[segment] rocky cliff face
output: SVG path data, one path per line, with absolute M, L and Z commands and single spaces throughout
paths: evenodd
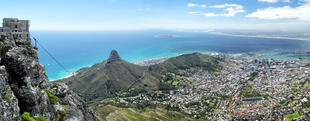
M 110 54 L 110 56 L 107 61 L 107 63 L 112 63 L 110 62 L 116 61 L 121 59 L 117 51 L 116 50 L 112 50 Z
M 54 121 L 56 120 L 62 121 L 66 120 L 70 121 L 90 121 L 97 120 L 94 115 L 92 111 L 88 110 L 86 106 L 83 101 L 64 84 L 53 83 L 48 81 L 43 65 L 40 64 L 38 59 L 37 50 L 33 49 L 31 42 L 26 41 L 22 40 L 2 40 L 0 43 L 1 60 L 0 67 L 0 121 L 10 121 L 28 118 L 36 120 L 42 119 Z

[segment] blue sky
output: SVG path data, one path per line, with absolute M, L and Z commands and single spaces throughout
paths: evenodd
M 7 17 L 12 17 L 31 20 L 31 30 L 109 30 L 154 29 L 202 29 L 206 30 L 221 29 L 242 29 L 265 30 L 274 30 L 283 31 L 288 30 L 299 31 L 307 31 L 310 26 L 310 0 L 34 0 L 20 1 L 2 0 L 0 10 L 0 18 Z

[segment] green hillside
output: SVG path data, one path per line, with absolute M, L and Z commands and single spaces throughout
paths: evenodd
M 131 87 L 139 88 L 150 87 L 154 87 L 151 89 L 156 89 L 157 85 L 158 85 L 160 76 L 151 72 L 147 71 L 148 67 L 144 67 L 129 63 L 125 61 L 118 57 L 113 57 L 101 63 L 96 64 L 91 67 L 85 68 L 80 70 L 78 74 L 69 78 L 61 80 L 59 81 L 65 83 L 82 97 L 87 100 L 91 100 L 100 97 L 109 97 L 114 96 L 117 91 L 126 90 Z
M 89 68 L 85 69 L 79 74 L 70 78 L 63 80 L 65 82 L 75 91 L 79 93 L 83 97 L 87 99 L 91 99 L 99 97 L 104 97 L 115 94 L 115 92 L 128 89 L 131 85 L 135 85 L 132 87 L 141 87 L 145 84 L 151 87 L 156 87 L 158 80 L 155 80 L 159 77 L 154 77 L 147 72 L 147 67 L 143 67 L 136 65 L 132 64 L 122 60 L 118 60 L 111 63 L 104 62 L 93 66 Z M 145 75 L 147 75 L 151 81 L 142 81 Z
M 221 68 L 221 61 L 214 57 L 208 55 L 204 55 L 199 53 L 187 54 L 180 56 L 171 58 L 164 62 L 156 65 L 150 66 L 141 66 L 129 63 L 121 59 L 116 51 L 112 51 L 109 59 L 101 63 L 96 64 L 91 67 L 81 69 L 76 75 L 69 78 L 63 79 L 59 81 L 65 83 L 83 98 L 87 101 L 90 101 L 95 99 L 100 98 L 114 97 L 119 91 L 126 92 L 130 89 L 134 89 L 133 93 L 136 94 L 142 91 L 148 91 L 157 90 L 161 85 L 161 75 L 167 72 L 172 72 L 177 73 L 179 69 L 186 69 L 194 67 L 198 67 L 210 72 L 219 71 Z
M 194 118 L 181 113 L 176 111 L 169 111 L 162 108 L 148 108 L 144 110 L 140 110 L 132 108 L 124 108 L 118 107 L 111 105 L 102 105 L 97 108 L 96 109 L 95 111 L 98 118 L 103 121 L 107 120 L 108 121 L 201 121 Z
M 150 70 L 157 72 L 164 73 L 168 72 L 177 73 L 177 70 L 182 69 L 186 69 L 193 68 L 197 67 L 207 71 L 213 72 L 221 70 L 222 66 L 221 65 L 221 60 L 217 58 L 207 55 L 199 53 L 194 53 L 190 54 L 185 54 L 180 56 L 174 57 L 169 59 L 164 62 L 157 65 L 154 65 L 150 67 Z

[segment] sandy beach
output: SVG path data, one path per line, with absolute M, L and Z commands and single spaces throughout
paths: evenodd
M 134 64 L 142 66 L 146 66 L 153 65 L 164 62 L 166 60 L 170 58 L 168 57 L 161 57 L 157 58 L 147 59 L 145 60 L 133 62 Z

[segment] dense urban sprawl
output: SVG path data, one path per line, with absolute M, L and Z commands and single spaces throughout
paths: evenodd
M 207 72 L 198 68 L 194 68 L 185 70 L 180 70 L 178 74 L 168 73 L 163 76 L 162 82 L 166 84 L 170 89 L 148 93 L 143 93 L 136 96 L 118 98 L 120 102 L 125 103 L 141 104 L 141 103 L 166 105 L 168 109 L 177 110 L 200 119 L 215 120 L 240 120 L 244 119 L 263 120 L 272 120 L 283 119 L 290 120 L 294 119 L 303 120 L 310 120 L 310 96 L 310 70 L 309 61 L 305 60 L 284 60 L 266 59 L 254 56 L 238 55 L 216 55 L 219 56 L 225 57 L 224 69 L 219 72 Z

